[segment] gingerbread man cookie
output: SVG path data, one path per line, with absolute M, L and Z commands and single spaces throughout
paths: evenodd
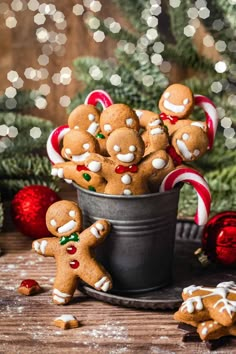
M 69 161 L 62 163 L 58 163 L 53 166 L 52 171 L 52 176 L 57 176 L 61 178 L 72 180 L 82 187 L 90 190 L 99 192 L 103 192 L 105 187 L 105 180 L 101 177 L 89 171 L 87 167 L 84 164 L 86 158 L 92 153 L 99 152 L 99 145 L 96 139 L 89 133 L 85 131 L 79 130 L 71 130 L 64 136 L 63 143 L 63 147 L 61 153 L 63 157 Z
M 100 129 L 100 123 L 99 125 L 100 117 L 100 112 L 95 106 L 88 104 L 82 104 L 78 106 L 70 113 L 68 120 L 68 124 L 70 129 L 74 129 L 79 130 L 86 131 L 95 136 L 99 133 Z
M 144 143 L 139 135 L 135 130 L 127 128 L 119 128 L 110 134 L 107 140 L 107 150 L 110 156 L 109 158 L 103 157 L 97 154 L 91 154 L 86 160 L 86 166 L 92 171 L 105 178 L 107 182 L 104 193 L 111 194 L 136 195 L 137 194 L 150 193 L 148 181 L 151 175 L 157 174 L 163 169 L 168 168 L 170 159 L 167 153 L 163 151 L 153 153 L 142 159 L 144 154 Z
M 108 221 L 104 220 L 99 220 L 82 232 L 82 214 L 80 209 L 76 203 L 70 201 L 62 200 L 51 205 L 48 210 L 46 216 L 46 222 L 48 229 L 55 237 L 39 239 L 33 242 L 32 247 L 38 254 L 45 256 L 54 257 L 56 261 L 57 269 L 53 292 L 53 302 L 59 305 L 64 305 L 70 301 L 77 286 L 78 278 L 98 290 L 107 291 L 112 287 L 111 277 L 105 270 L 93 257 L 91 250 L 103 241 L 110 231 L 110 225 Z
M 194 107 L 194 99 L 192 91 L 187 86 L 180 84 L 172 84 L 164 91 L 159 101 L 160 117 L 164 122 L 168 129 L 168 132 L 170 136 L 178 129 L 184 126 L 189 125 L 193 122 L 191 119 L 186 119 L 191 113 Z M 205 125 L 205 130 L 206 128 L 205 123 L 201 122 L 196 122 L 194 123 Z

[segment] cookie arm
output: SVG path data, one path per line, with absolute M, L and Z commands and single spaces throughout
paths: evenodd
M 140 166 L 142 169 L 144 176 L 149 177 L 156 175 L 157 175 L 162 171 L 168 171 L 175 168 L 172 160 L 165 150 L 160 150 L 156 152 L 154 152 L 144 158 L 143 162 L 141 162 Z
M 104 157 L 98 154 L 92 153 L 91 153 L 89 157 L 85 160 L 85 165 L 90 171 L 95 173 L 98 175 L 99 175 L 107 180 L 109 175 L 110 175 L 111 168 L 114 164 L 111 159 Z
M 43 238 L 41 239 L 35 240 L 32 244 L 32 249 L 39 254 L 45 256 L 54 257 L 55 254 L 58 247 L 59 243 L 57 238 Z
M 89 247 L 94 247 L 102 242 L 110 232 L 110 223 L 106 220 L 98 220 L 92 225 L 81 233 L 79 236 L 80 237 L 80 241 L 87 245 Z

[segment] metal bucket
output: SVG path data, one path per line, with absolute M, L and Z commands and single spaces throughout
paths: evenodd
M 163 287 L 170 283 L 172 278 L 172 268 L 175 236 L 176 220 L 179 196 L 179 187 L 164 193 L 158 193 L 133 196 L 111 195 L 92 192 L 81 188 L 75 184 L 78 196 L 78 201 L 84 217 L 84 228 L 86 228 L 99 219 L 105 219 L 109 220 L 112 226 L 111 232 L 107 238 L 100 246 L 96 248 L 96 257 L 111 274 L 113 281 L 113 292 L 143 292 Z

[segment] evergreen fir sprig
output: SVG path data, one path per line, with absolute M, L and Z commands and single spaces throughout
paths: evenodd
M 43 96 L 37 91 L 33 90 L 29 91 L 23 90 L 21 91 L 17 91 L 17 93 L 14 99 L 16 103 L 14 108 L 8 108 L 8 104 L 9 98 L 5 95 L 0 96 L 0 112 L 5 112 L 9 111 L 14 112 L 21 112 L 26 110 L 27 109 L 35 107 L 35 102 L 36 98 Z
M 59 190 L 58 183 L 53 180 L 50 176 L 46 176 L 42 177 L 32 176 L 34 177 L 27 177 L 25 180 L 24 178 L 0 179 L 0 190 L 2 193 L 2 197 L 5 199 L 11 199 L 14 195 L 16 193 L 21 189 L 26 186 L 33 185 L 41 185 L 46 186 L 57 192 Z
M 5 158 L 13 155 L 17 152 L 26 153 L 30 151 L 38 151 L 42 150 L 45 151 L 46 143 L 48 137 L 50 133 L 53 129 L 53 124 L 49 121 L 29 115 L 21 115 L 20 113 L 6 112 L 7 113 L 2 112 L 0 115 L 0 125 L 4 125 L 13 126 L 18 129 L 18 134 L 15 138 L 9 139 L 6 141 L 7 146 L 3 153 Z M 40 128 L 41 132 L 41 136 L 36 139 L 30 136 L 30 130 L 35 127 Z
M 32 154 L 27 155 L 19 153 L 11 157 L 1 159 L 0 166 L 0 179 L 12 178 L 16 178 L 20 176 L 21 178 L 25 178 L 34 176 L 41 177 L 50 176 L 51 172 L 51 164 L 49 160 L 46 156 L 41 156 L 36 154 Z

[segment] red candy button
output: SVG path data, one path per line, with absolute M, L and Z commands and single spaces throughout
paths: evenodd
M 72 245 L 70 246 L 66 249 L 67 251 L 67 253 L 72 254 L 76 253 L 77 249 L 75 246 Z
M 77 269 L 79 266 L 79 262 L 76 260 L 74 260 L 70 262 L 70 267 L 74 269 Z
M 34 286 L 38 286 L 38 284 L 35 280 L 31 279 L 27 279 L 23 281 L 22 280 L 20 287 L 23 287 L 30 288 Z

